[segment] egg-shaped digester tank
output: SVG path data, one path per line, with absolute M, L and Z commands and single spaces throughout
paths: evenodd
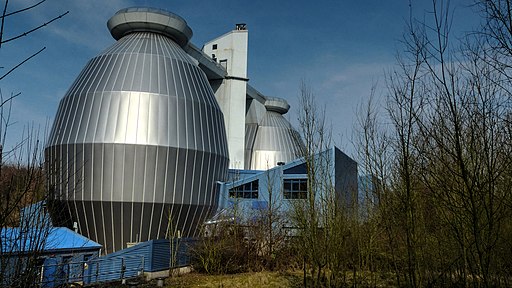
M 263 108 L 265 109 L 258 122 L 250 121 L 246 125 L 246 157 L 245 161 L 246 169 L 255 170 L 266 170 L 274 167 L 281 163 L 286 163 L 294 160 L 300 157 L 303 145 L 300 135 L 282 115 L 287 113 L 290 107 L 288 103 L 283 99 L 275 97 L 267 97 Z
M 105 253 L 110 253 L 127 247 L 128 243 L 164 238 L 170 229 L 186 237 L 197 235 L 198 225 L 216 209 L 218 198 L 215 182 L 224 180 L 229 162 L 223 116 L 205 75 L 183 50 L 193 33 L 183 19 L 169 12 L 147 8 L 129 8 L 118 11 L 107 23 L 112 35 L 118 41 L 99 55 L 90 60 L 60 102 L 45 152 L 51 197 L 56 205 L 51 205 L 51 213 L 57 224 L 71 226 L 75 221 L 81 234 L 104 245 Z

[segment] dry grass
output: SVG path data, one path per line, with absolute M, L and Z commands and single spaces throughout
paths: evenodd
M 275 287 L 303 287 L 303 276 L 300 270 L 284 272 L 257 272 L 236 274 L 224 275 L 208 275 L 193 272 L 176 277 L 166 279 L 166 287 L 206 287 L 211 288 L 224 287 L 229 288 L 246 287 L 253 288 L 262 287 L 266 288 Z M 387 273 L 378 273 L 373 275 L 371 280 L 368 273 L 359 274 L 359 277 L 357 286 L 362 287 L 397 287 L 395 281 L 393 274 Z M 353 284 L 353 278 L 351 273 L 347 273 L 345 286 L 350 288 Z M 146 287 L 155 287 L 153 283 Z M 308 277 L 308 284 L 312 280 Z
M 275 287 L 302 287 L 302 280 L 301 275 L 291 273 L 269 272 L 255 272 L 253 273 L 245 273 L 229 275 L 207 275 L 195 273 L 191 273 L 172 278 L 166 279 L 166 287 L 206 287 L 210 288 L 225 287 L 247 287 L 251 288 L 260 287 L 266 288 Z

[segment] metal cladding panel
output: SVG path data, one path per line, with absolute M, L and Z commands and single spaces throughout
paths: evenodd
M 127 247 L 125 245 L 117 246 L 120 242 L 124 243 L 131 242 L 146 241 L 143 239 L 161 239 L 166 237 L 168 226 L 166 222 L 160 220 L 162 215 L 168 217 L 172 209 L 172 216 L 175 220 L 175 229 L 182 233 L 193 234 L 191 230 L 193 225 L 198 225 L 199 217 L 193 217 L 194 211 L 202 209 L 211 209 L 204 206 L 178 205 L 167 205 L 147 203 L 104 202 L 82 202 L 83 206 L 87 209 L 89 207 L 98 208 L 98 212 L 102 210 L 105 217 L 105 226 L 99 227 L 90 222 L 86 223 L 90 227 L 80 227 L 89 229 L 94 234 L 98 234 L 105 247 L 109 251 L 116 251 Z M 128 221 L 119 221 L 122 215 L 135 215 Z M 112 231 L 108 229 L 112 227 Z
M 260 124 L 256 127 L 246 127 L 246 151 L 250 151 L 250 170 L 265 170 L 276 166 L 278 162 L 289 162 L 296 159 L 300 154 L 301 141 L 298 132 L 294 130 L 290 124 L 280 113 L 272 111 L 267 111 L 265 116 Z
M 78 222 L 82 234 L 104 245 L 106 254 L 124 248 L 127 242 L 160 238 L 164 236 L 170 218 L 185 237 L 196 235 L 197 225 L 216 208 L 218 197 L 214 182 L 225 179 L 229 162 L 223 116 L 204 73 L 194 64 L 180 46 L 171 39 L 157 33 L 137 32 L 126 36 L 89 62 L 72 85 L 60 103 L 45 153 L 48 165 L 50 187 L 55 190 L 55 197 L 67 203 L 72 220 Z
M 244 160 L 245 158 L 244 165 L 244 169 L 251 169 L 252 151 L 253 147 L 258 128 L 258 124 L 252 123 L 246 123 L 245 128 L 245 141 Z

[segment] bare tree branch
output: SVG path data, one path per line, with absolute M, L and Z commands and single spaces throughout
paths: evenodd
M 6 0 L 2 14 L 2 17 L 0 29 L 0 48 L 3 38 L 4 27 L 5 21 L 5 17 L 7 10 L 8 4 L 8 0 Z
M 16 69 L 32 58 L 39 54 L 44 50 L 47 48 L 45 46 L 38 51 L 33 54 L 12 68 L 7 72 L 1 76 L 0 75 L 0 80 L 4 79 L 5 77 L 11 73 Z
M 23 33 L 13 37 L 6 40 L 2 40 L 2 41 L 0 44 L 0 45 L 17 39 L 27 35 L 42 28 L 55 21 L 61 18 L 69 13 L 69 11 L 64 12 L 66 13 L 61 14 L 58 16 L 45 23 L 42 24 L 34 28 Z
M 29 10 L 38 6 L 47 0 L 40 0 L 42 1 L 38 2 L 37 3 L 27 7 L 8 13 L 7 12 L 6 14 L 4 9 L 4 13 L 1 17 L 2 19 L 7 17 L 13 15 Z M 8 2 L 7 0 L 6 2 Z M 7 7 L 7 4 L 6 5 Z

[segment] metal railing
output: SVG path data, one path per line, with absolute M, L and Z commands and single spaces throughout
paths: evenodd
M 41 267 L 40 283 L 39 284 L 40 287 L 55 287 L 72 283 L 85 286 L 109 282 L 122 281 L 138 277 L 144 274 L 144 269 L 145 259 L 143 255 L 131 255 L 105 258 L 100 257 L 91 259 L 87 261 L 76 261 L 64 262 L 53 264 L 46 264 Z

